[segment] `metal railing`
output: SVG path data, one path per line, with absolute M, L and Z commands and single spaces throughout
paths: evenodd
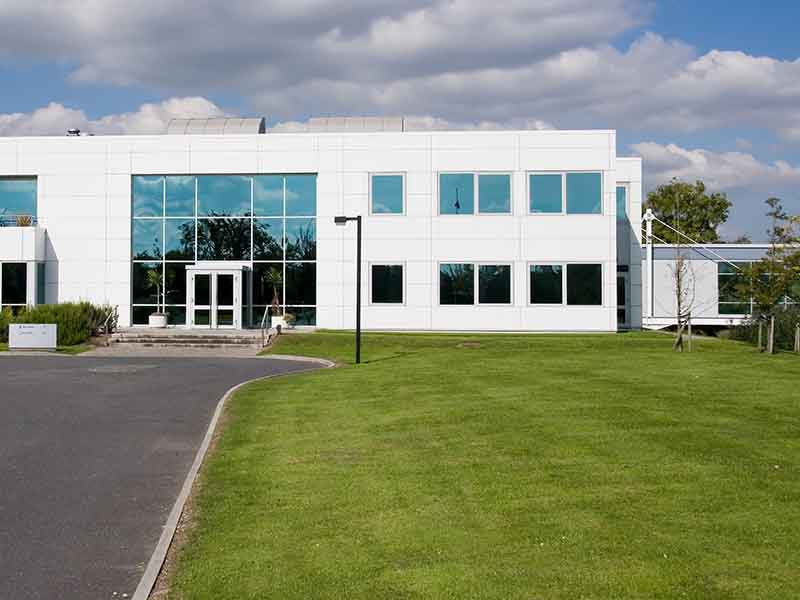
M 267 335 L 267 332 L 269 328 L 269 316 L 270 306 L 266 306 L 262 318 L 260 326 L 261 334 L 261 344 L 262 348 L 266 347 L 266 346 L 270 339 Z
M 105 339 L 105 345 L 108 346 L 110 345 L 110 337 L 111 329 L 110 324 L 112 320 L 116 323 L 118 320 L 118 304 L 109 313 L 104 321 L 103 327 Z

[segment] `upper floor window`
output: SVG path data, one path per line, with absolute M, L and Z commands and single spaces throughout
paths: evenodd
M 602 177 L 600 172 L 572 172 L 568 173 L 529 173 L 529 209 L 531 213 L 558 214 L 602 214 Z
M 600 172 L 594 173 L 567 173 L 566 178 L 567 214 L 602 214 L 602 181 Z
M 404 178 L 402 174 L 373 174 L 370 181 L 371 209 L 371 214 L 404 214 Z
M 444 215 L 461 214 L 474 215 L 476 205 L 478 214 L 511 214 L 511 178 L 509 174 L 479 173 L 442 173 L 439 177 L 439 214 Z
M 15 217 L 26 216 L 35 218 L 37 214 L 37 179 L 34 177 L 0 177 L 0 221 L 5 217 Z
M 627 217 L 627 187 L 623 186 L 616 186 L 616 215 L 618 221 L 624 221 Z

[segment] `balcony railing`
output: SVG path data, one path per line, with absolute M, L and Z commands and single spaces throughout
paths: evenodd
M 37 219 L 35 216 L 27 215 L 10 215 L 0 214 L 0 227 L 26 227 L 35 226 L 37 223 Z

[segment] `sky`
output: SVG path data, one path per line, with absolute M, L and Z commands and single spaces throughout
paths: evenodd
M 701 178 L 711 190 L 726 193 L 734 205 L 721 234 L 730 241 L 745 233 L 755 241 L 766 239 L 765 199 L 777 195 L 791 213 L 800 214 L 800 46 L 795 29 L 800 16 L 800 1 L 692 0 L 348 0 L 136 0 L 0 0 L 0 136 L 60 135 L 73 126 L 96 134 L 159 133 L 173 116 L 263 115 L 274 130 L 291 130 L 311 116 L 364 115 L 413 117 L 418 128 L 616 128 L 619 155 L 642 156 L 646 191 L 675 177 L 690 181 Z

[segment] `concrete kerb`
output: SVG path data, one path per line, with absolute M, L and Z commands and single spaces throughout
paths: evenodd
M 147 600 L 151 593 L 163 566 L 186 503 L 210 445 L 225 404 L 232 395 L 245 385 L 258 381 L 317 370 L 315 367 L 289 373 L 275 374 L 251 379 L 238 384 L 229 389 L 218 402 L 208 428 L 174 505 L 169 514 L 161 535 L 139 583 L 132 596 L 132 600 Z M 290 360 L 320 365 L 323 369 L 335 367 L 335 363 L 324 359 L 283 355 L 273 355 L 265 358 L 272 358 L 278 360 Z

